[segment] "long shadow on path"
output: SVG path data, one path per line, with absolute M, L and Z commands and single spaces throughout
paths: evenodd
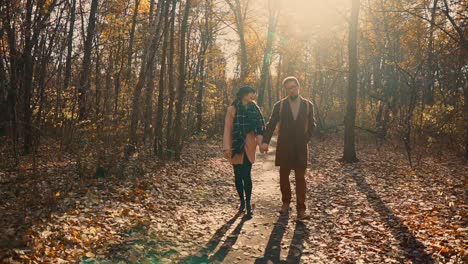
M 405 257 L 412 261 L 412 263 L 435 263 L 431 256 L 427 254 L 425 245 L 418 240 L 411 232 L 407 226 L 396 216 L 395 216 L 390 208 L 388 208 L 373 188 L 365 180 L 361 173 L 352 172 L 352 178 L 356 183 L 358 191 L 364 194 L 370 204 L 390 229 L 394 237 L 399 240 L 399 244 L 405 255 Z
M 308 235 L 308 230 L 306 225 L 302 222 L 296 222 L 296 224 L 293 237 L 290 245 L 288 255 L 286 259 L 286 263 L 299 263 L 302 256 L 303 250 L 303 244 L 304 240 Z
M 289 217 L 289 213 L 282 215 L 280 215 L 276 223 L 275 223 L 265 250 L 264 256 L 260 258 L 255 261 L 256 264 L 273 263 L 279 263 L 280 261 L 281 245 L 281 241 L 283 237 L 288 224 Z
M 244 224 L 249 218 L 245 216 L 244 216 L 236 227 L 231 233 L 220 248 L 213 255 L 209 260 L 209 264 L 215 261 L 220 262 L 222 262 L 228 254 L 232 248 L 232 247 L 236 242 L 239 236 L 241 231 Z
M 209 254 L 214 251 L 219 244 L 226 233 L 239 217 L 241 215 L 237 214 L 231 218 L 231 219 L 218 229 L 206 245 L 206 246 L 193 255 L 187 257 L 178 263 L 186 264 L 209 263 L 215 260 L 223 261 L 226 256 L 230 250 L 232 245 L 236 242 L 238 236 L 247 218 L 243 217 L 239 223 L 220 248 L 210 259 Z

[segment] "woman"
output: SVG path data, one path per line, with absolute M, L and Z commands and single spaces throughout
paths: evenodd
M 263 117 L 257 104 L 253 101 L 255 96 L 255 90 L 249 86 L 242 86 L 239 90 L 233 103 L 228 107 L 225 122 L 223 142 L 224 155 L 233 165 L 235 177 L 235 181 L 236 189 L 238 193 L 240 201 L 239 213 L 243 213 L 246 209 L 248 218 L 252 216 L 251 200 L 252 186 L 251 171 L 252 165 L 255 161 L 255 154 L 257 145 L 261 144 L 263 137 L 263 133 L 265 125 Z

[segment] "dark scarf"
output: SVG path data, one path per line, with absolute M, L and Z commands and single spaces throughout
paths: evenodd
M 256 135 L 263 135 L 264 129 L 265 128 L 264 119 L 259 108 L 257 104 L 253 102 L 248 104 L 244 106 L 241 101 L 241 100 L 236 99 L 233 104 L 236 109 L 236 113 L 234 118 L 233 137 L 232 152 L 232 156 L 242 153 L 244 150 L 246 135 L 251 132 L 254 131 Z

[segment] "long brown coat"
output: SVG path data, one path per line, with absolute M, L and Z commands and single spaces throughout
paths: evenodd
M 294 120 L 288 98 L 282 99 L 283 103 L 282 112 L 280 115 L 280 101 L 275 104 L 270 118 L 265 130 L 263 139 L 263 143 L 269 143 L 276 127 L 280 123 L 277 146 L 276 150 L 275 165 L 278 166 L 291 169 L 303 169 L 307 168 L 308 149 L 307 144 L 311 137 L 313 131 L 316 126 L 314 114 L 313 104 L 308 100 L 300 96 L 300 103 L 299 112 L 296 120 Z M 307 104 L 309 104 L 309 113 L 307 117 Z

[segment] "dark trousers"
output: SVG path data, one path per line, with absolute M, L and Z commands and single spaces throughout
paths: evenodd
M 240 198 L 241 206 L 247 204 L 248 208 L 250 205 L 252 189 L 252 183 L 251 174 L 252 164 L 249 160 L 245 152 L 244 157 L 243 164 L 237 164 L 233 165 L 235 177 L 235 181 L 236 189 Z M 245 201 L 244 198 L 244 192 L 245 194 Z
M 298 211 L 305 211 L 306 207 L 305 203 L 306 197 L 306 186 L 305 175 L 306 169 L 295 169 L 296 193 L 297 203 L 296 207 Z M 291 201 L 291 189 L 289 177 L 291 170 L 290 168 L 280 167 L 280 187 L 282 195 L 282 202 L 285 204 L 289 204 Z

